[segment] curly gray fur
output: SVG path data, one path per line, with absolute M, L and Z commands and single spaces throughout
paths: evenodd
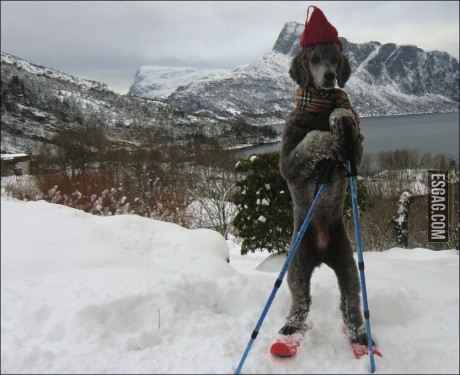
M 346 170 L 343 163 L 351 156 L 347 154 L 348 144 L 344 135 L 347 130 L 351 131 L 351 141 L 357 166 L 362 158 L 362 138 L 351 110 L 340 108 L 331 108 L 319 113 L 306 112 L 300 109 L 294 109 L 287 118 L 283 130 L 280 158 L 280 172 L 288 184 L 293 202 L 294 223 L 293 240 L 296 235 L 313 200 L 318 183 L 319 169 L 326 158 L 335 159 L 338 163 L 332 175 L 332 181 L 323 195 L 317 209 L 293 259 L 289 269 L 287 278 L 292 297 L 292 306 L 285 325 L 281 328 L 280 333 L 287 334 L 305 330 L 305 324 L 311 303 L 310 280 L 314 269 L 323 262 L 333 269 L 337 277 L 341 295 L 340 307 L 345 325 L 353 338 L 365 344 L 367 340 L 360 308 L 360 287 L 357 267 L 353 255 L 353 250 L 346 232 L 342 214 L 347 185 Z M 293 80 L 302 87 L 313 86 L 319 89 L 330 89 L 336 83 L 343 88 L 350 75 L 350 69 L 347 58 L 342 55 L 335 44 L 311 46 L 306 51 L 306 56 L 302 50 L 293 58 L 289 72 Z

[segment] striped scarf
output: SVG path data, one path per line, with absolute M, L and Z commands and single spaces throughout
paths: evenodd
M 350 109 L 354 114 L 356 122 L 359 127 L 360 121 L 359 115 L 351 105 L 347 95 L 344 91 L 339 89 L 323 90 L 318 90 L 313 87 L 307 86 L 305 90 L 298 86 L 295 91 L 295 98 L 296 108 L 304 110 L 308 112 L 318 113 L 326 109 L 333 108 L 343 108 Z

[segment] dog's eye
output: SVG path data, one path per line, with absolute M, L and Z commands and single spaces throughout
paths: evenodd
M 331 61 L 332 64 L 337 64 L 339 62 L 339 58 L 337 57 L 332 57 L 330 61 Z
M 317 56 L 313 56 L 311 59 L 311 63 L 314 64 L 316 64 L 320 62 L 320 58 Z

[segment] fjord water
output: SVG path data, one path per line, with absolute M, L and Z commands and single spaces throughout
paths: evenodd
M 370 117 L 361 119 L 361 131 L 365 138 L 363 144 L 365 152 L 370 154 L 399 149 L 407 149 L 416 150 L 422 152 L 429 152 L 434 154 L 441 153 L 457 159 L 459 155 L 459 112 L 451 113 L 424 114 L 410 115 L 400 115 L 380 117 Z M 271 144 L 252 146 L 239 150 L 242 156 L 247 157 L 253 154 L 279 150 L 280 142 Z M 283 124 L 273 126 L 281 133 Z

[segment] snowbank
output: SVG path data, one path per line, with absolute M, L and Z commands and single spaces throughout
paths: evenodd
M 99 217 L 66 207 L 42 202 L 19 202 L 1 198 L 1 373 L 230 373 L 234 372 L 285 258 L 261 253 L 240 257 L 238 246 L 210 230 L 188 230 L 175 225 L 130 215 Z M 456 250 L 443 251 L 391 249 L 385 252 L 365 253 L 366 271 L 373 334 L 385 359 L 376 358 L 377 373 L 459 373 L 459 258 Z M 287 285 L 282 285 L 243 368 L 243 373 L 368 373 L 368 359 L 354 360 L 341 331 L 338 288 L 333 271 L 323 266 L 313 274 L 312 285 L 313 302 L 309 319 L 313 326 L 295 358 L 285 360 L 270 357 L 269 348 L 289 309 L 290 298 Z

